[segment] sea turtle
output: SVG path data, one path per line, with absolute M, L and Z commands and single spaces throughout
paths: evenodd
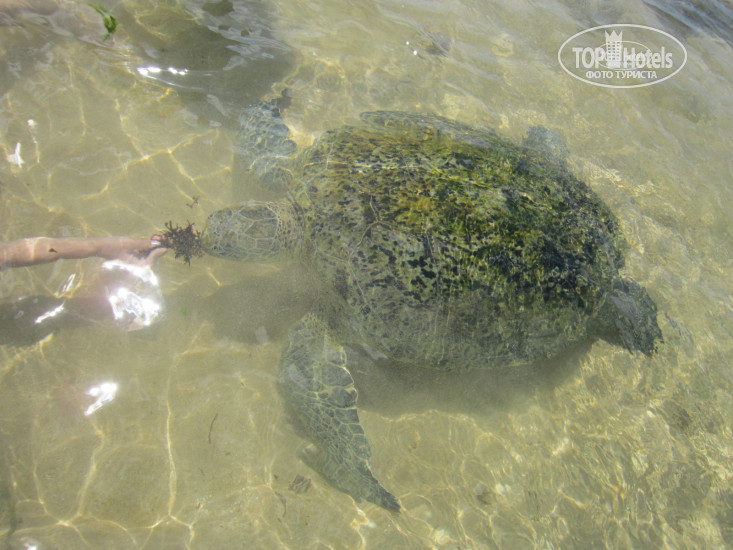
M 543 132 L 535 130 L 523 145 L 439 116 L 384 111 L 361 114 L 361 123 L 325 132 L 315 144 L 298 154 L 275 104 L 267 103 L 244 109 L 239 146 L 240 162 L 262 185 L 287 190 L 283 199 L 271 202 L 252 201 L 212 213 L 200 239 L 206 252 L 222 258 L 263 262 L 296 257 L 332 288 L 317 310 L 306 315 L 292 330 L 280 361 L 279 386 L 296 424 L 313 443 L 300 454 L 308 464 L 356 500 L 365 499 L 391 510 L 400 510 L 398 500 L 380 484 L 369 469 L 370 447 L 357 415 L 357 395 L 342 343 L 361 343 L 395 361 L 450 371 L 528 363 L 551 357 L 585 339 L 600 338 L 650 356 L 661 339 L 655 305 L 643 287 L 621 276 L 623 242 L 615 216 L 591 189 L 568 171 L 563 160 L 529 144 L 545 141 Z

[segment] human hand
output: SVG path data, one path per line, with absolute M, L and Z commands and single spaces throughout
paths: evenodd
M 105 243 L 101 256 L 109 260 L 119 260 L 127 264 L 152 267 L 157 259 L 166 253 L 168 249 L 161 244 L 161 236 L 155 235 L 149 239 L 133 239 L 124 237 L 110 238 L 108 243 Z

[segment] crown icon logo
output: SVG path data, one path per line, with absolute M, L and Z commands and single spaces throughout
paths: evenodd
M 613 31 L 609 34 L 606 30 L 605 34 L 606 60 L 607 67 L 610 69 L 620 68 L 622 59 L 622 32 L 617 32 Z

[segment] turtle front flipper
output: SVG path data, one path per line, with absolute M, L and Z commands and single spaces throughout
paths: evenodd
M 545 161 L 552 163 L 561 168 L 565 168 L 566 162 L 569 152 L 563 138 L 559 135 L 546 128 L 538 126 L 534 126 L 529 129 L 527 134 L 522 143 L 523 147 L 532 152 L 541 155 Z
M 275 100 L 255 104 L 243 109 L 239 120 L 241 128 L 236 140 L 234 172 L 237 177 L 240 172 L 256 181 L 261 187 L 274 191 L 282 192 L 288 190 L 292 179 L 290 166 L 296 151 L 296 145 L 289 137 L 289 130 L 283 121 Z
M 297 422 L 316 446 L 307 448 L 300 456 L 310 466 L 318 471 L 337 487 L 358 500 L 365 499 L 393 511 L 401 509 L 397 499 L 385 489 L 373 475 L 369 467 L 370 447 L 359 421 L 356 405 L 357 394 L 352 377 L 346 368 L 346 354 L 344 348 L 333 341 L 325 324 L 314 315 L 308 315 L 292 330 L 289 343 L 282 356 L 279 377 L 280 387 Z

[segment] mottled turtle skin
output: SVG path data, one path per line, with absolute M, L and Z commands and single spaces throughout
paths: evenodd
M 262 184 L 287 189 L 286 198 L 273 203 L 252 202 L 212 213 L 203 234 L 203 246 L 211 255 L 259 262 L 298 257 L 334 288 L 321 307 L 294 327 L 282 357 L 279 383 L 295 419 L 315 445 L 301 456 L 332 482 L 357 499 L 366 499 L 392 510 L 399 510 L 397 499 L 382 487 L 369 470 L 370 449 L 356 413 L 356 392 L 341 342 L 363 343 L 392 359 L 437 369 L 461 370 L 527 363 L 551 357 L 583 340 L 598 338 L 650 355 L 661 338 L 655 305 L 642 286 L 621 277 L 623 242 L 616 218 L 587 185 L 568 172 L 563 161 L 527 144 L 518 145 L 495 134 L 435 116 L 393 112 L 363 113 L 362 124 L 325 132 L 315 144 L 297 156 L 276 108 L 271 105 L 245 109 L 241 139 L 242 163 Z

